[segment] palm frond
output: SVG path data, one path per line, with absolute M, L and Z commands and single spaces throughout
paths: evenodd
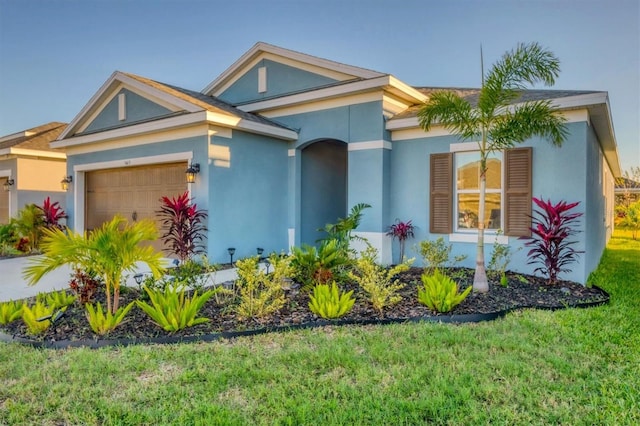
M 472 139 L 478 135 L 479 123 L 477 115 L 468 101 L 462 98 L 452 91 L 441 91 L 430 94 L 430 99 L 421 107 L 417 114 L 420 125 L 425 131 L 429 130 L 433 124 L 437 123 L 442 125 L 449 130 L 460 135 L 465 139 Z
M 538 83 L 542 83 L 547 86 L 553 85 L 559 74 L 559 59 L 551 52 L 543 48 L 536 42 L 527 44 L 519 43 L 516 48 L 504 54 L 502 58 L 494 64 L 487 75 L 479 97 L 478 107 L 481 111 L 491 114 L 501 107 L 507 105 L 519 96 L 519 91 L 523 90 Z
M 523 142 L 535 135 L 540 136 L 547 140 L 555 146 L 560 146 L 569 134 L 565 124 L 566 119 L 557 113 L 557 112 L 551 105 L 549 101 L 535 101 L 519 105 L 501 115 L 494 120 L 494 124 L 489 133 L 489 137 L 492 141 L 492 147 L 495 151 L 511 147 L 518 143 Z

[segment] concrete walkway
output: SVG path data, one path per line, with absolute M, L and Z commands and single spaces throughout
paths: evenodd
M 16 300 L 25 298 L 35 296 L 39 293 L 44 293 L 56 290 L 67 289 L 71 274 L 71 268 L 66 265 L 45 275 L 39 282 L 32 286 L 28 285 L 22 276 L 23 270 L 36 256 L 14 258 L 0 260 L 0 302 L 11 300 Z M 206 285 L 212 285 L 235 280 L 237 276 L 236 269 L 228 269 L 215 272 L 210 275 Z M 127 286 L 137 286 L 133 277 L 136 273 L 150 273 L 147 267 L 142 263 L 134 273 L 130 273 L 126 283 Z

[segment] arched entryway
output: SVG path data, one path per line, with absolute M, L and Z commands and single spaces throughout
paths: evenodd
M 347 203 L 347 144 L 337 140 L 319 140 L 303 148 L 301 152 L 301 169 L 300 242 L 312 245 L 320 238 L 325 235 L 317 230 L 329 223 L 335 223 L 337 219 L 346 215 Z

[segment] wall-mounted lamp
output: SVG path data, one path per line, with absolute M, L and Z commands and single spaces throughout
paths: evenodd
M 69 188 L 70 183 L 72 183 L 73 179 L 71 175 L 64 177 L 61 182 L 61 186 L 62 190 L 67 191 Z
M 200 171 L 200 167 L 199 163 L 192 163 L 187 169 L 185 173 L 186 175 L 186 182 L 189 183 L 194 183 L 195 181 L 196 173 L 197 175 Z
M 3 185 L 4 190 L 6 191 L 10 191 L 12 186 L 15 184 L 15 183 L 14 179 L 7 179 L 7 180 Z

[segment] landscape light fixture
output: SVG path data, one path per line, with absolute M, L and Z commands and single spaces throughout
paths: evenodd
M 144 275 L 141 273 L 137 273 L 139 274 L 135 274 L 133 277 L 136 283 L 139 285 L 143 282 Z
M 262 256 L 262 255 L 264 251 L 264 249 L 260 247 L 259 247 L 256 249 L 258 256 Z
M 235 253 L 236 249 L 232 247 L 228 248 L 228 250 L 230 257 L 230 264 L 233 265 L 233 256 Z
M 197 175 L 200 171 L 200 167 L 199 163 L 192 163 L 187 169 L 185 173 L 186 175 L 186 182 L 189 183 L 194 183 L 195 181 L 196 173 Z
M 7 179 L 7 180 L 3 185 L 4 190 L 6 191 L 10 191 L 12 186 L 16 183 L 15 182 L 13 179 Z
M 61 182 L 61 187 L 63 191 L 67 191 L 69 188 L 70 183 L 72 183 L 73 179 L 71 175 L 64 177 Z

